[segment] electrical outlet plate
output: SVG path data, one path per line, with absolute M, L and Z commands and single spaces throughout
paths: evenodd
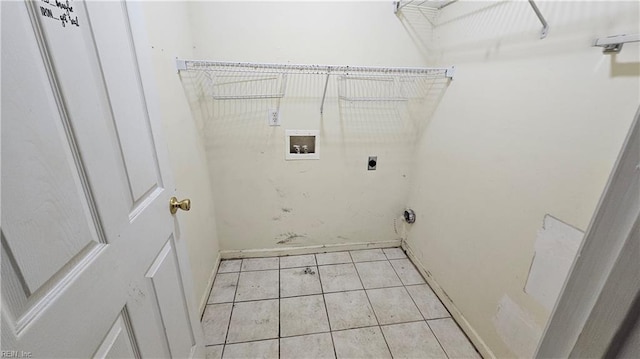
M 280 126 L 280 119 L 279 110 L 277 109 L 269 109 L 268 112 L 268 122 L 270 126 Z

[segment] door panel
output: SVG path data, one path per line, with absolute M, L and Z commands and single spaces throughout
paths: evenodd
M 158 195 L 162 186 L 159 167 L 151 134 L 148 114 L 144 100 L 144 94 L 135 54 L 132 50 L 134 46 L 129 27 L 125 3 L 92 2 L 87 4 L 89 14 L 95 14 L 90 21 L 94 30 L 96 46 L 101 60 L 102 72 L 112 107 L 121 150 L 127 172 L 127 177 L 132 200 L 131 218 L 144 209 L 144 205 Z M 140 134 L 148 134 L 141 138 Z
M 130 27 L 127 4 L 111 2 L 90 3 L 90 14 L 82 1 L 67 2 L 2 2 L 2 170 L 2 350 L 21 350 L 31 352 L 34 357 L 113 357 L 133 355 L 139 357 L 190 357 L 201 343 L 202 332 L 194 318 L 192 293 L 185 289 L 187 264 L 174 219 L 169 213 L 168 204 L 173 188 L 163 141 L 159 133 L 159 118 L 149 105 L 149 70 L 140 65 L 140 54 L 132 39 L 140 39 L 140 32 Z
M 195 341 L 191 326 L 187 309 L 187 304 L 181 281 L 180 269 L 178 263 L 173 238 L 170 238 L 165 245 L 146 274 L 146 277 L 151 279 L 158 302 L 163 323 L 171 323 L 174 325 L 169 326 L 166 332 L 170 350 L 173 357 L 177 357 L 186 352 L 195 345 Z
M 110 358 L 140 358 L 139 350 L 133 333 L 126 309 L 124 307 L 112 327 L 110 329 L 93 357 L 97 359 Z
M 39 50 L 33 36 L 29 37 L 28 27 L 17 22 L 21 19 L 8 18 L 8 36 L 26 44 L 14 52 L 4 54 L 2 67 L 12 70 L 3 72 L 2 82 L 3 90 L 15 91 L 15 101 L 3 101 L 2 114 L 21 113 L 20 119 L 15 121 L 3 121 L 3 132 L 12 134 L 3 138 L 2 150 L 13 155 L 3 157 L 3 167 L 11 171 L 11 176 L 2 176 L 3 204 L 9 204 L 3 218 L 3 231 L 5 235 L 7 252 L 18 268 L 14 268 L 27 298 L 33 294 L 68 262 L 86 248 L 100 242 L 90 209 L 92 200 L 86 198 L 82 178 L 86 178 L 80 161 L 69 142 L 69 122 L 64 120 L 65 114 L 60 112 L 50 84 L 42 81 L 46 76 L 46 70 L 39 59 Z M 42 251 L 34 252 L 30 249 L 35 245 Z M 31 238 L 27 242 L 21 238 Z

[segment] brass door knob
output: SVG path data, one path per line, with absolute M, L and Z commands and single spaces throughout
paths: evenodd
M 181 201 L 178 201 L 176 197 L 171 197 L 170 202 L 170 210 L 171 214 L 175 214 L 179 208 L 180 209 L 185 211 L 189 211 L 191 206 L 191 202 L 190 199 L 185 199 Z

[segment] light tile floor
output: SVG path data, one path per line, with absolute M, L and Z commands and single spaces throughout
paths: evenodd
M 480 356 L 417 270 L 400 248 L 388 248 L 294 256 L 236 260 L 224 260 L 220 266 L 202 320 L 205 336 L 207 359 L 234 358 L 480 358 Z

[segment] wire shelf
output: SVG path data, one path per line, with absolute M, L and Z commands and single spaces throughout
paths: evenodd
M 401 0 L 397 1 L 394 1 L 394 13 L 398 14 L 404 11 L 416 11 L 422 14 L 425 18 L 432 26 L 436 26 L 439 11 L 459 1 L 460 0 L 450 0 L 446 1 L 434 0 Z M 540 34 L 540 39 L 545 39 L 549 31 L 549 24 L 534 0 L 528 0 L 528 2 L 541 23 L 542 27 Z
M 420 81 L 441 79 L 449 81 L 453 78 L 454 68 L 389 67 L 283 64 L 179 60 L 175 60 L 178 71 L 195 72 L 203 81 L 205 93 L 215 100 L 281 99 L 286 95 L 288 75 L 312 75 L 323 76 L 324 89 L 322 95 L 321 114 L 323 110 L 330 76 L 338 79 L 338 98 L 342 101 L 367 101 L 386 102 L 405 101 L 421 97 Z
M 261 63 L 229 62 L 203 61 L 185 60 L 177 60 L 177 67 L 179 71 L 215 71 L 238 72 L 265 73 L 292 73 L 323 74 L 344 75 L 352 73 L 367 73 L 371 75 L 400 75 L 445 77 L 449 77 L 448 72 L 452 68 L 434 68 L 412 67 L 380 67 L 358 66 L 330 65 L 283 64 Z

